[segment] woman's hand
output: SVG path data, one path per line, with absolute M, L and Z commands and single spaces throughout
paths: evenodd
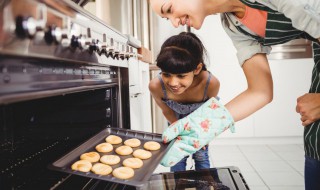
M 301 119 L 303 127 L 304 126 L 306 126 L 320 119 L 320 93 L 307 93 L 297 99 L 296 111 L 301 115 Z

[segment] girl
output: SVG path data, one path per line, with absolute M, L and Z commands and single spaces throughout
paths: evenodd
M 195 34 L 183 32 L 178 35 L 173 36 L 166 40 L 162 46 L 159 54 L 156 60 L 158 66 L 161 70 L 161 74 L 157 77 L 151 80 L 149 84 L 149 88 L 152 95 L 158 105 L 161 109 L 168 122 L 172 123 L 188 115 L 199 107 L 208 99 L 212 97 L 216 97 L 218 93 L 220 85 L 218 79 L 211 74 L 206 68 L 203 57 L 205 52 L 205 49 L 202 43 Z M 210 164 L 208 156 L 208 146 L 206 146 L 198 151 L 192 156 L 195 162 L 195 169 L 197 170 L 205 168 L 210 168 Z M 170 169 L 173 171 L 182 171 L 186 170 L 186 161 L 188 157 L 186 157 Z
M 237 55 L 239 62 L 243 69 L 248 83 L 248 88 L 225 105 L 236 122 L 250 115 L 272 101 L 273 95 L 273 86 L 271 74 L 266 54 L 270 52 L 270 46 L 287 42 L 293 39 L 304 38 L 313 41 L 313 48 L 315 65 L 313 69 L 311 86 L 309 92 L 297 99 L 297 103 L 296 110 L 301 116 L 302 125 L 305 126 L 304 138 L 305 152 L 305 190 L 320 190 L 320 144 L 318 140 L 320 137 L 320 49 L 319 41 L 320 35 L 320 5 L 319 0 L 150 0 L 151 6 L 156 13 L 162 17 L 170 20 L 175 27 L 182 25 L 187 25 L 196 29 L 200 29 L 206 16 L 218 13 L 220 13 L 222 25 L 226 32 L 232 40 L 234 45 L 237 50 Z

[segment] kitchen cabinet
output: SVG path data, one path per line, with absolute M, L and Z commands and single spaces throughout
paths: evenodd
M 151 102 L 150 93 L 148 87 L 149 82 L 150 78 L 149 69 L 149 64 L 141 61 L 140 60 L 136 61 L 129 62 L 129 82 L 130 104 L 130 124 L 132 130 L 136 130 L 148 132 L 152 132 L 151 111 Z

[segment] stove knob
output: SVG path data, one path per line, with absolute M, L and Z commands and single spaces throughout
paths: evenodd
M 130 57 L 130 46 L 127 45 L 126 48 L 125 54 L 125 58 L 128 60 Z
M 79 46 L 79 44 L 78 37 L 74 36 L 75 35 L 72 35 L 70 45 L 72 48 L 78 48 Z
M 27 38 L 25 37 L 32 38 L 33 38 L 37 30 L 36 20 L 34 18 L 30 17 L 17 16 L 16 19 L 16 27 L 15 31 L 17 36 L 21 38 Z
M 107 57 L 112 56 L 110 57 L 114 58 L 114 49 L 115 51 L 114 46 L 114 42 L 113 38 L 110 38 L 110 46 L 106 47 L 106 51 L 107 51 L 106 55 Z
M 55 43 L 57 44 L 61 42 L 62 38 L 62 32 L 60 28 L 58 27 L 53 26 L 49 26 L 46 31 L 44 37 L 45 41 L 49 44 Z
M 89 49 L 90 42 L 87 40 L 86 36 L 82 35 L 81 34 L 78 38 L 78 42 L 79 46 L 80 49 L 85 50 Z
M 133 47 L 130 47 L 130 52 L 129 56 L 132 57 L 134 56 Z
M 99 53 L 101 50 L 101 42 L 100 44 L 99 40 L 92 40 L 92 41 L 89 47 L 90 52 L 97 51 Z
M 103 40 L 101 44 L 100 52 L 99 53 L 98 51 L 99 55 L 103 54 L 107 55 L 107 45 L 108 47 L 107 43 L 107 39 L 106 34 L 103 34 Z
M 122 61 L 123 60 L 125 59 L 126 49 L 124 44 L 121 44 L 121 49 L 120 50 L 119 57 Z
M 61 46 L 65 47 L 69 47 L 71 42 L 69 39 L 69 35 L 68 35 L 67 31 L 63 31 L 61 35 Z
M 119 48 L 119 44 L 120 43 L 116 42 L 114 48 L 114 57 L 113 58 L 119 59 L 120 53 L 120 49 L 119 51 L 120 46 Z

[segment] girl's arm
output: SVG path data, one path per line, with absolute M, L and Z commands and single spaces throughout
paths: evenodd
M 213 97 L 217 97 L 219 92 L 220 86 L 220 81 L 213 75 L 212 74 L 210 81 L 207 92 L 207 97 L 209 98 Z
M 245 61 L 242 67 L 247 80 L 247 84 L 248 86 L 246 90 L 234 98 L 228 103 L 225 105 L 228 110 L 231 114 L 235 122 L 245 118 L 261 108 L 272 101 L 273 95 L 273 85 L 272 78 L 268 62 L 265 54 L 257 54 Z
M 175 115 L 174 111 L 170 108 L 164 103 L 162 102 L 162 98 L 163 94 L 161 85 L 159 80 L 157 79 L 159 78 L 155 78 L 151 80 L 149 84 L 149 89 L 151 93 L 152 96 L 157 104 L 161 109 L 163 114 L 170 124 L 178 120 L 176 116 Z

